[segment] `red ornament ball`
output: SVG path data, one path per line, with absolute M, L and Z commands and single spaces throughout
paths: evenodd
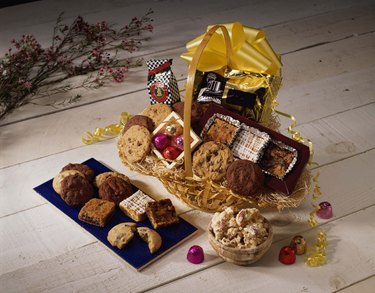
M 175 160 L 181 153 L 181 151 L 177 148 L 173 146 L 167 146 L 163 151 L 163 157 L 170 160 Z
M 279 261 L 282 263 L 287 265 L 294 264 L 296 259 L 296 251 L 290 246 L 285 246 L 281 248 L 279 255 Z

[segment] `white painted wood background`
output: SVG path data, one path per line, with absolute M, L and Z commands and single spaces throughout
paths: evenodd
M 217 257 L 207 240 L 206 227 L 212 215 L 191 209 L 166 192 L 156 179 L 140 175 L 125 169 L 117 158 L 115 139 L 89 146 L 81 144 L 81 135 L 97 127 L 117 122 L 121 111 L 139 112 L 148 105 L 146 86 L 146 66 L 129 71 L 126 82 L 91 91 L 75 90 L 83 96 L 79 102 L 68 107 L 54 108 L 43 104 L 68 98 L 69 94 L 33 100 L 40 105 L 29 104 L 15 111 L 0 122 L 0 292 L 133 292 L 142 291 L 165 292 L 360 292 L 375 292 L 375 175 L 375 2 L 370 0 L 260 1 L 194 1 L 178 0 L 150 1 L 120 0 L 71 1 L 46 0 L 0 9 L 0 53 L 4 53 L 10 44 L 10 40 L 26 33 L 33 33 L 43 45 L 48 45 L 55 19 L 64 10 L 66 21 L 70 21 L 80 14 L 90 21 L 106 20 L 112 23 L 124 23 L 134 16 L 140 16 L 150 8 L 154 9 L 155 29 L 151 39 L 134 55 L 146 58 L 174 58 L 173 70 L 182 88 L 186 78 L 187 66 L 179 57 L 187 41 L 203 33 L 209 24 L 239 21 L 246 25 L 265 29 L 273 48 L 282 55 L 284 83 L 279 93 L 279 110 L 295 114 L 300 132 L 314 142 L 315 160 L 321 165 L 314 170 L 321 172 L 320 183 L 323 194 L 320 200 L 330 200 L 334 209 L 334 218 L 318 222 L 328 233 L 328 264 L 317 268 L 304 266 L 302 256 L 291 266 L 282 265 L 277 259 L 280 248 L 288 244 L 294 235 L 303 234 L 309 242 L 314 240 L 317 229 L 310 230 L 305 223 L 312 204 L 308 198 L 299 208 L 283 211 L 261 210 L 275 227 L 275 240 L 269 253 L 257 263 L 248 267 L 241 267 L 226 263 Z M 129 175 L 135 184 L 156 197 L 170 197 L 181 215 L 199 228 L 199 234 L 137 274 L 89 234 L 35 193 L 32 188 L 54 176 L 66 163 L 82 161 L 94 157 L 114 169 Z M 193 244 L 201 245 L 206 253 L 206 261 L 198 266 L 186 262 L 186 251 Z M 284 134 L 289 121 L 281 118 Z

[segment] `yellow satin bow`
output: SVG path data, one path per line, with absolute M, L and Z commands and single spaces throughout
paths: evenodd
M 279 54 L 275 53 L 267 40 L 263 31 L 254 28 L 243 26 L 238 22 L 233 23 L 223 24 L 228 31 L 231 42 L 232 53 L 230 57 L 232 65 L 232 69 L 275 75 L 280 76 L 282 66 Z M 198 70 L 205 72 L 219 70 L 228 66 L 226 56 L 226 52 L 225 41 L 223 36 L 221 30 L 217 30 L 211 38 L 199 61 Z M 202 35 L 187 43 L 186 45 L 188 52 L 182 54 L 181 58 L 189 62 L 191 62 L 197 48 L 205 35 Z M 207 27 L 208 31 L 213 25 Z

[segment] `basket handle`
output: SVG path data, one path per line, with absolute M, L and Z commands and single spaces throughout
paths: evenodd
M 231 63 L 230 59 L 231 53 L 231 44 L 229 34 L 225 26 L 221 25 L 215 25 L 205 34 L 201 42 L 197 48 L 188 69 L 188 73 L 186 85 L 186 91 L 184 105 L 184 127 L 183 132 L 184 138 L 184 142 L 190 142 L 190 134 L 191 114 L 192 102 L 193 90 L 195 75 L 200 58 L 203 52 L 209 41 L 215 32 L 220 28 L 223 34 L 226 48 L 227 67 L 231 68 Z M 190 143 L 184 143 L 184 151 L 185 169 L 185 173 L 187 177 L 192 177 L 192 167 L 191 148 Z

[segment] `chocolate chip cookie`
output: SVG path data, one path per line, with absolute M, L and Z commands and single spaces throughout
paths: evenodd
M 226 175 L 227 183 L 229 188 L 236 193 L 240 195 L 246 196 L 250 196 L 256 193 L 260 190 L 263 185 L 264 181 L 264 175 L 262 171 L 258 165 L 248 160 L 237 160 L 229 165 Z
M 194 153 L 193 158 L 193 170 L 196 175 L 202 178 L 206 178 L 210 179 L 214 181 L 218 181 L 222 180 L 225 176 L 227 169 L 229 165 L 233 160 L 233 156 L 229 148 L 225 145 L 221 143 L 217 143 L 212 141 L 210 141 L 201 145 L 198 150 Z
M 137 230 L 137 225 L 134 223 L 129 222 L 125 222 L 115 226 L 108 232 L 107 239 L 113 247 L 114 246 L 115 246 L 120 249 L 124 248 L 132 239 L 134 237 L 135 233 Z
M 128 182 L 119 177 L 110 177 L 102 183 L 99 188 L 99 197 L 102 199 L 107 200 L 113 202 L 117 205 L 123 200 L 132 195 L 133 194 L 133 190 L 131 184 Z
M 145 158 L 149 153 L 151 149 L 151 136 L 149 131 L 144 126 L 134 125 L 128 129 L 120 139 L 119 144 L 119 151 L 123 156 L 129 163 L 133 163 L 138 162 Z

